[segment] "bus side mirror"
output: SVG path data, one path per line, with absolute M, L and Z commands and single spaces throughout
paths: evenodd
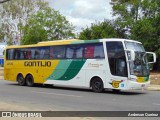
M 133 50 L 126 49 L 125 51 L 127 52 L 128 60 L 129 61 L 134 61 L 135 59 L 135 51 Z
M 153 52 L 146 52 L 148 58 L 149 57 L 153 60 L 149 61 L 151 59 L 148 59 L 148 62 L 149 64 L 157 62 L 156 61 L 156 54 Z

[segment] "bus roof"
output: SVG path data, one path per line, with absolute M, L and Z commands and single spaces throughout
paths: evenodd
M 131 42 L 135 42 L 141 44 L 143 44 L 141 42 L 133 40 L 128 39 L 116 38 L 107 38 L 103 39 L 99 39 L 102 41 L 119 41 L 126 42 L 124 41 Z
M 65 43 L 72 42 L 79 41 L 79 39 L 70 39 L 68 40 L 60 40 L 48 41 L 39 42 L 38 44 L 49 44 L 47 43 L 52 44 L 50 43 L 56 44 L 54 43 L 58 44 L 56 43 L 62 43 L 60 44 Z
M 132 42 L 136 42 L 141 44 L 142 43 L 134 40 L 125 39 L 115 38 L 108 38 L 104 39 L 106 38 L 102 39 L 90 40 L 85 40 L 75 39 L 65 40 L 61 40 L 47 41 L 37 43 L 39 44 L 63 44 L 68 43 L 72 44 L 76 43 L 74 44 L 78 43 L 76 44 L 81 43 L 91 43 L 96 42 L 111 41 L 125 41 Z
M 107 39 L 102 39 L 88 40 L 82 40 L 76 39 L 64 40 L 60 40 L 48 41 L 40 42 L 36 44 L 28 45 L 24 45 L 16 46 L 18 45 L 11 46 L 7 46 L 7 48 L 18 48 L 33 47 L 43 46 L 54 45 L 62 45 L 73 44 L 77 44 L 92 43 L 96 43 L 106 41 L 122 41 L 122 42 L 126 41 L 130 42 L 134 42 L 142 44 L 143 43 L 133 40 L 124 39 L 116 38 L 105 38 Z

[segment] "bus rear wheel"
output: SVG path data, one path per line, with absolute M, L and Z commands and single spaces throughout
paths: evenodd
M 26 82 L 27 86 L 31 87 L 34 86 L 34 80 L 32 75 L 30 73 L 28 76 L 27 74 L 25 81 L 26 79 Z
M 25 86 L 26 84 L 25 80 L 22 74 L 19 74 L 17 77 L 17 81 L 20 86 Z
M 103 92 L 104 88 L 102 80 L 99 78 L 94 78 L 91 84 L 91 86 L 93 91 L 98 93 Z

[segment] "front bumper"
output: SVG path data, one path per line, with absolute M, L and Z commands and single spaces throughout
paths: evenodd
M 141 90 L 146 88 L 150 85 L 150 81 L 141 83 L 133 81 L 128 80 L 127 83 L 127 88 L 129 89 L 136 90 L 140 90 L 141 88 Z

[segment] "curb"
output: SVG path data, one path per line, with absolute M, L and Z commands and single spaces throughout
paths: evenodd
M 147 89 L 147 90 L 154 91 L 160 91 L 160 85 L 155 85 L 151 84 Z

